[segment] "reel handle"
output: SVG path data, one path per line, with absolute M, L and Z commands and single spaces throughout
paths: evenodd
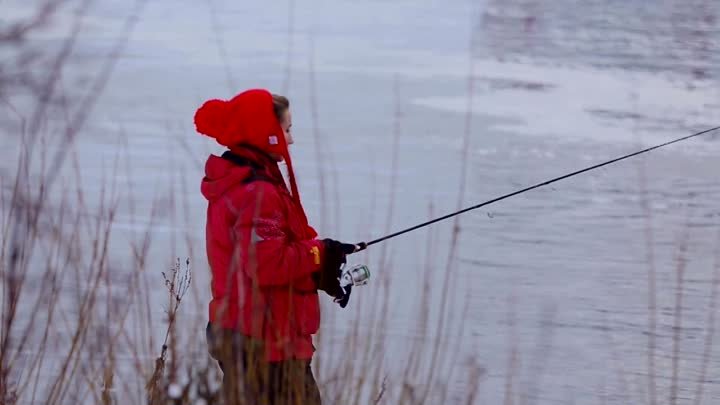
M 338 303 L 343 309 L 348 303 L 352 289 L 352 287 L 365 285 L 368 283 L 370 276 L 370 271 L 366 265 L 359 264 L 347 269 L 344 264 L 341 269 L 342 273 L 339 279 L 340 286 L 344 293 L 343 297 L 338 297 L 334 299 L 334 302 Z

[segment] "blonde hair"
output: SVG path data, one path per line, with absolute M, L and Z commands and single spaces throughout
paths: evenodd
M 281 95 L 273 94 L 272 95 L 274 111 L 276 117 L 278 121 L 282 121 L 284 114 L 288 111 L 290 107 L 290 103 L 287 97 Z

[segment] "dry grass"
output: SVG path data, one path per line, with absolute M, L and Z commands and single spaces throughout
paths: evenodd
M 197 404 L 223 404 L 218 390 L 220 374 L 206 356 L 193 356 L 193 351 L 205 352 L 201 342 L 192 350 L 184 346 L 187 330 L 178 327 L 184 297 L 192 287 L 191 259 L 174 261 L 167 272 L 149 267 L 155 217 L 165 210 L 176 211 L 175 201 L 156 203 L 144 234 L 129 243 L 129 265 L 117 268 L 110 250 L 119 203 L 117 184 L 108 182 L 97 195 L 87 195 L 81 183 L 64 184 L 60 172 L 70 159 L 79 179 L 81 174 L 71 144 L 83 127 L 106 83 L 144 4 L 141 0 L 127 21 L 123 34 L 75 105 L 68 106 L 69 95 L 63 93 L 60 78 L 74 48 L 84 14 L 79 13 L 59 53 L 31 59 L 21 50 L 11 69 L 0 63 L 0 72 L 12 72 L 0 77 L 0 95 L 12 90 L 33 95 L 33 107 L 28 117 L 3 98 L 12 114 L 23 153 L 11 178 L 0 178 L 7 195 L 1 195 L 0 279 L 2 291 L 2 314 L 0 334 L 0 405 L 29 404 Z M 449 243 L 446 263 L 434 263 L 434 248 L 440 239 L 433 228 L 426 233 L 425 256 L 417 266 L 423 290 L 415 312 L 407 315 L 420 335 L 408 342 L 408 356 L 394 356 L 403 362 L 399 372 L 389 374 L 387 361 L 390 339 L 387 334 L 392 294 L 396 291 L 389 278 L 374 279 L 372 288 L 361 291 L 370 306 L 337 346 L 354 350 L 333 352 L 315 364 L 326 403 L 419 405 L 423 404 L 480 402 L 486 371 L 477 357 L 459 358 L 460 349 L 448 356 L 448 345 L 462 345 L 463 322 L 448 335 L 456 335 L 455 341 L 439 333 L 452 327 L 450 308 L 458 284 L 455 252 L 462 232 L 456 220 Z M 644 170 L 641 179 L 643 208 L 647 214 L 646 231 L 648 294 L 648 332 L 645 385 L 648 394 L 634 403 L 676 404 L 681 385 L 683 298 L 689 238 L 683 234 L 678 244 L 670 393 L 664 402 L 657 387 L 657 275 L 653 226 Z M 507 307 L 509 348 L 503 383 L 505 405 L 536 403 L 554 346 L 553 311 L 550 307 L 542 316 L 536 349 L 528 363 L 529 380 L 522 380 L 515 297 Z M 694 385 L 694 404 L 702 404 L 711 365 L 720 270 L 720 244 L 713 274 L 700 373 Z M 43 26 L 64 3 L 60 1 L 46 1 L 30 19 L 0 30 L 0 42 L 23 45 L 27 34 Z M 468 79 L 468 111 L 466 115 L 458 207 L 463 204 L 471 135 L 475 69 L 471 58 Z M 401 83 L 396 77 L 393 157 L 391 169 L 395 174 L 403 120 Z M 313 87 L 310 100 L 317 153 L 322 154 L 317 96 Z M 458 373 L 465 372 L 468 384 L 461 398 L 452 397 L 447 386 Z M 161 320 L 151 298 L 164 280 L 168 302 Z M 50 116 L 58 111 L 67 113 L 64 128 L 57 133 L 45 133 Z M 17 74 L 32 63 L 49 62 L 46 76 L 32 77 Z M 397 260 L 384 244 L 375 268 L 391 268 Z M 43 138 L 58 137 L 67 147 L 53 149 L 44 147 Z M 221 53 L 225 54 L 221 31 L 212 8 L 213 20 Z M 321 169 L 323 206 L 327 208 L 330 194 Z M 444 273 L 443 285 L 432 286 L 433 274 L 440 267 Z M 384 224 L 392 224 L 395 213 L 392 203 L 385 214 Z M 158 342 L 157 324 L 166 323 L 164 338 Z M 617 364 L 619 377 L 625 383 L 627 374 L 622 364 Z M 435 304 L 440 302 L 437 319 L 430 316 Z M 291 13 L 288 36 L 292 39 L 294 18 Z M 227 68 L 227 83 L 232 87 L 233 77 Z M 430 204 L 427 217 L 435 217 L 434 207 Z M 314 64 L 311 56 L 309 63 L 313 84 Z M 388 193 L 395 193 L 394 176 Z M 117 177 L 118 164 L 108 178 Z M 608 399 L 602 395 L 597 399 L 601 404 Z M 185 200 L 184 213 L 191 216 Z M 617 349 L 610 338 L 609 349 Z M 623 394 L 630 400 L 629 387 Z

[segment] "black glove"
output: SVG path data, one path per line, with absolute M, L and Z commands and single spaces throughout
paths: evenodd
M 322 261 L 322 265 L 319 271 L 313 274 L 319 290 L 325 291 L 329 295 L 339 301 L 343 309 L 349 299 L 350 288 L 344 290 L 340 285 L 340 277 L 342 273 L 341 267 L 346 263 L 346 255 L 355 252 L 355 245 L 342 243 L 331 239 L 323 239 L 324 248 L 324 256 Z
M 341 290 L 343 290 L 343 292 L 342 296 L 334 298 L 334 302 L 335 302 L 339 304 L 341 308 L 345 308 L 349 302 L 352 286 L 353 285 L 349 285 L 345 287 L 344 286 L 344 290 L 341 286 Z

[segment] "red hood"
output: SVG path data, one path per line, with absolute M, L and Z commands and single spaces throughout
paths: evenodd
M 241 144 L 248 144 L 264 152 L 282 156 L 287 164 L 290 189 L 297 204 L 301 206 L 301 202 L 293 168 L 292 162 L 283 130 L 278 119 L 275 115 L 272 94 L 264 89 L 253 89 L 242 92 L 230 100 L 211 99 L 204 103 L 195 113 L 194 120 L 198 132 L 213 138 L 220 144 L 231 149 Z
M 227 160 L 215 155 L 210 155 L 205 165 L 205 176 L 202 181 L 201 186 L 201 192 L 208 201 L 214 201 L 223 195 L 228 189 L 248 178 L 251 174 L 251 168 L 247 166 L 238 166 Z

